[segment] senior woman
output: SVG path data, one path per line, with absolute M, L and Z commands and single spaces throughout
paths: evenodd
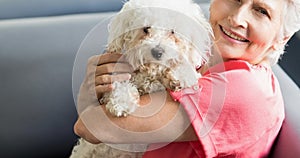
M 209 66 L 202 67 L 203 77 L 199 79 L 199 88 L 166 94 L 164 105 L 156 114 L 148 117 L 139 117 L 131 115 L 125 118 L 115 118 L 107 114 L 111 122 L 127 131 L 138 133 L 145 133 L 154 131 L 151 137 L 143 136 L 132 137 L 128 135 L 119 135 L 107 129 L 108 123 L 100 120 L 98 125 L 87 125 L 84 113 L 80 116 L 74 127 L 75 132 L 80 136 L 93 143 L 98 143 L 102 141 L 114 143 L 152 143 L 173 142 L 146 152 L 143 157 L 149 158 L 158 157 L 178 157 L 182 158 L 201 157 L 263 157 L 267 155 L 281 127 L 284 117 L 284 107 L 279 84 L 271 69 L 272 65 L 276 63 L 283 52 L 287 42 L 300 27 L 300 0 L 212 0 L 210 8 L 210 21 L 215 37 L 212 49 L 213 55 Z M 107 54 L 102 56 L 99 64 L 92 64 L 99 57 L 94 57 L 89 63 L 88 68 L 97 67 L 95 83 L 96 87 L 90 86 L 91 89 L 96 88 L 96 93 L 100 97 L 102 93 L 111 90 L 111 81 L 128 79 L 131 75 L 125 74 L 107 75 L 121 55 L 111 55 Z M 146 105 L 151 101 L 152 106 L 156 100 L 160 100 L 163 92 L 159 92 L 151 96 L 147 95 L 141 97 L 141 106 Z M 88 114 L 96 116 L 97 110 L 102 110 L 104 106 L 97 106 Z M 88 74 L 83 85 L 93 78 L 95 74 Z M 126 71 L 122 66 L 118 72 Z M 184 126 L 188 119 L 190 125 Z

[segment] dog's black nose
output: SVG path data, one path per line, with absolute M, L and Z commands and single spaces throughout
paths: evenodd
M 162 55 L 165 51 L 162 47 L 158 46 L 155 47 L 151 49 L 151 53 L 154 58 L 158 60 L 161 60 L 159 59 L 163 56 Z

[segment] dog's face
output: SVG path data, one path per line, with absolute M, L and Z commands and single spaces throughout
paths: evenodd
M 149 26 L 144 26 L 146 27 L 139 28 L 128 32 L 124 34 L 119 38 L 125 39 L 123 46 L 123 50 L 129 63 L 134 67 L 132 68 L 137 68 L 142 65 L 149 63 L 156 63 L 171 67 L 179 62 L 191 62 L 193 65 L 193 51 L 195 51 L 191 43 L 185 40 L 178 35 L 175 31 L 171 29 L 167 30 L 167 29 L 153 27 Z
M 176 2 L 169 4 L 169 1 L 165 0 L 129 0 L 124 5 L 120 12 L 113 18 L 108 27 L 109 33 L 107 50 L 110 52 L 124 53 L 132 67 L 136 68 L 147 63 L 159 63 L 171 67 L 179 62 L 185 62 L 189 63 L 194 67 L 202 64 L 202 60 L 207 58 L 206 54 L 209 49 L 210 38 L 212 34 L 210 26 L 208 22 L 204 17 L 199 6 L 190 0 L 175 0 Z

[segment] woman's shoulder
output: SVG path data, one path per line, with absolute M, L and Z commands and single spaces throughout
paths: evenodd
M 206 72 L 205 78 L 209 78 L 210 83 L 214 86 L 208 86 L 216 89 L 213 90 L 221 90 L 224 94 L 224 104 L 227 104 L 223 108 L 228 108 L 230 112 L 242 113 L 240 114 L 246 113 L 250 110 L 254 113 L 259 111 L 272 119 L 283 111 L 283 102 L 279 85 L 275 76 L 272 71 L 270 67 L 262 65 L 252 65 L 245 61 L 237 60 L 222 63 L 211 68 L 210 72 Z M 206 87 L 203 81 L 202 85 Z M 251 116 L 250 114 L 245 116 Z
M 230 81 L 235 80 L 233 81 L 238 81 L 238 83 L 262 83 L 266 84 L 271 82 L 276 78 L 270 66 L 262 65 L 264 64 L 257 65 L 253 65 L 246 61 L 240 60 L 230 60 L 232 61 L 223 62 L 216 65 L 208 69 L 203 75 L 205 77 L 209 77 L 213 78 L 216 77 L 220 78 L 220 77 Z
M 239 60 L 231 60 L 233 61 L 224 62 L 214 66 L 209 69 L 202 77 L 207 78 L 214 84 L 218 84 L 222 83 L 228 88 L 238 89 L 240 94 L 243 90 L 245 94 L 246 93 L 253 93 L 260 94 L 256 92 L 266 93 L 265 92 L 273 92 L 279 89 L 278 83 L 277 85 L 277 80 L 270 67 L 262 65 L 252 65 L 245 61 Z
M 246 61 L 242 60 L 231 60 L 229 61 L 223 62 L 215 65 L 209 68 L 204 74 L 205 75 L 213 73 L 231 72 L 242 71 L 247 71 L 249 72 L 254 71 L 258 71 L 263 70 L 271 72 L 272 71 L 270 67 L 263 65 L 253 65 Z

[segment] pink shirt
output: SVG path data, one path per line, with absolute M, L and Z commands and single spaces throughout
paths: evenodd
M 156 150 L 146 152 L 143 158 L 180 158 L 229 157 L 254 158 L 263 157 L 267 155 L 281 127 L 284 117 L 284 108 L 282 96 L 278 82 L 271 69 L 263 66 L 254 66 L 244 61 L 235 60 L 219 64 L 209 69 L 197 83 L 200 85 L 177 92 L 170 92 L 171 96 L 184 107 L 199 139 L 198 141 L 184 142 L 175 142 Z

